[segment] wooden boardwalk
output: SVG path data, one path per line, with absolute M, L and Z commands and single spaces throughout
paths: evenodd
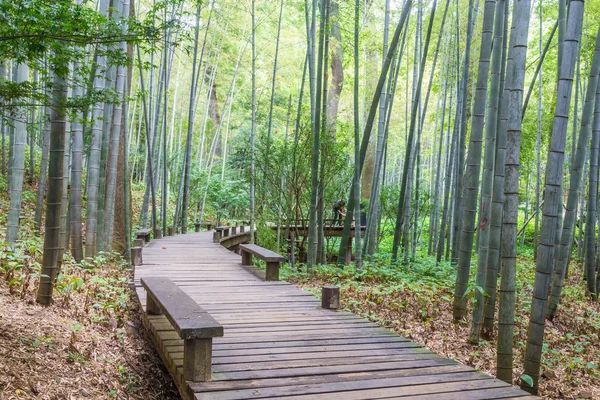
M 456 362 L 442 357 L 349 312 L 325 310 L 314 296 L 286 282 L 264 282 L 256 268 L 241 266 L 241 257 L 212 242 L 212 231 L 167 237 L 152 242 L 143 249 L 143 265 L 135 268 L 136 291 L 143 308 L 146 303 L 146 294 L 140 283 L 140 277 L 169 277 L 224 327 L 224 337 L 215 338 L 213 344 L 213 380 L 209 382 L 187 382 L 182 379 L 183 342 L 165 317 L 143 314 L 161 356 L 184 398 L 193 399 L 247 399 L 251 398 L 320 399 L 436 399 L 451 400 L 517 398 L 535 398 L 520 390 Z

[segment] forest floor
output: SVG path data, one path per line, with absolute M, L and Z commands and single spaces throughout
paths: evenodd
M 77 264 L 70 260 L 64 262 L 54 295 L 54 305 L 44 308 L 35 302 L 35 292 L 39 278 L 44 236 L 33 229 L 35 188 L 28 185 L 23 193 L 24 205 L 22 222 L 16 252 L 9 252 L 6 243 L 0 243 L 0 399 L 41 399 L 45 400 L 80 399 L 122 399 L 171 400 L 180 399 L 177 391 L 162 364 L 139 317 L 140 313 L 128 284 L 131 279 L 131 270 L 115 254 L 102 254 L 90 264 Z M 6 187 L 0 187 L 0 210 L 9 210 Z M 7 211 L 0 214 L 0 231 L 5 232 Z M 0 186 L 5 186 L 5 181 L 0 179 Z
M 467 344 L 472 306 L 469 301 L 469 319 L 459 323 L 453 323 L 452 304 L 455 273 L 449 266 L 435 266 L 435 261 L 417 263 L 396 267 L 389 266 L 389 261 L 368 262 L 363 273 L 357 276 L 348 267 L 344 272 L 336 267 L 321 267 L 314 270 L 312 278 L 303 273 L 286 271 L 286 279 L 318 295 L 322 286 L 328 284 L 338 285 L 341 289 L 341 307 L 367 318 L 415 342 L 436 353 L 468 365 L 491 375 L 495 375 L 496 363 L 496 342 L 494 337 L 491 341 L 482 340 L 478 347 Z M 600 399 L 600 303 L 590 301 L 587 296 L 579 265 L 573 263 L 561 307 L 557 316 L 552 322 L 547 321 L 543 360 L 543 369 L 539 395 L 547 399 Z M 522 367 L 533 282 L 533 268 L 530 259 L 519 259 L 519 270 L 515 333 L 515 368 L 514 385 L 518 384 Z

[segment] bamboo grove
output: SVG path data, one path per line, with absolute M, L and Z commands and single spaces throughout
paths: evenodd
M 21 246 L 24 184 L 36 182 L 35 228 L 44 238 L 43 260 L 39 274 L 38 302 L 49 305 L 64 256 L 84 263 L 105 252 L 117 251 L 128 257 L 133 231 L 149 227 L 155 236 L 186 232 L 195 221 L 251 221 L 251 240 L 284 252 L 287 245 L 282 234 L 287 225 L 307 220 L 305 267 L 309 270 L 331 262 L 343 268 L 348 245 L 354 249 L 354 267 L 359 274 L 365 261 L 381 254 L 399 268 L 427 257 L 453 270 L 456 278 L 452 317 L 470 322 L 469 344 L 477 345 L 482 338 L 497 340 L 497 378 L 510 382 L 522 371 L 521 387 L 535 393 L 538 385 L 546 320 L 556 317 L 571 261 L 582 262 L 589 301 L 597 301 L 600 284 L 600 243 L 597 239 L 600 132 L 600 3 L 590 0 L 345 0 L 245 0 L 63 0 L 55 2 L 2 0 L 0 4 L 0 102 L 2 142 L 1 165 L 10 198 L 4 247 L 11 252 Z M 520 252 L 527 245 L 533 248 L 536 267 L 524 366 L 513 364 L 515 301 Z M 341 240 L 331 240 L 323 234 L 334 202 L 341 199 L 348 203 Z M 365 226 L 364 238 L 358 228 L 350 238 L 354 222 Z

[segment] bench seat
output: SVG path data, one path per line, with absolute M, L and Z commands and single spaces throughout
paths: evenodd
M 150 242 L 150 238 L 152 231 L 151 229 L 141 229 L 136 232 L 136 238 L 139 239 L 143 239 L 145 243 L 149 243 Z
M 212 338 L 224 336 L 223 326 L 216 321 L 211 315 L 202 308 L 169 278 L 157 277 L 141 278 L 141 283 L 147 292 L 147 313 L 155 315 L 164 314 L 180 337 L 184 342 L 184 378 L 189 381 L 207 381 L 211 379 L 212 373 Z
M 272 251 L 253 244 L 241 244 L 239 247 L 241 252 L 243 265 L 252 265 L 252 257 L 255 257 L 266 262 L 266 281 L 279 281 L 279 270 L 281 262 L 287 262 L 286 258 Z

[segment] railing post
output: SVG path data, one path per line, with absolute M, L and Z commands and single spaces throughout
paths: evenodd
M 130 250 L 132 264 L 134 267 L 142 265 L 143 261 L 142 256 L 142 247 L 132 247 Z
M 156 228 L 154 231 L 154 239 L 161 239 L 162 237 L 162 233 L 160 228 Z
M 339 287 L 335 286 L 322 286 L 322 308 L 327 309 L 338 309 L 340 305 L 339 296 Z

